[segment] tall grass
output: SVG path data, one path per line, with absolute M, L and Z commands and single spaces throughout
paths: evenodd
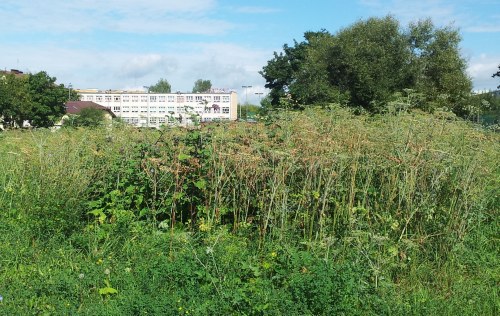
M 500 144 L 498 134 L 487 132 L 465 122 L 417 112 L 392 116 L 357 116 L 344 109 L 334 108 L 329 110 L 311 109 L 301 112 L 278 113 L 257 124 L 223 123 L 192 129 L 139 130 L 125 127 L 47 131 L 10 131 L 0 135 L 0 226 L 3 235 L 0 242 L 18 247 L 4 247 L 2 266 L 12 268 L 36 260 L 44 250 L 27 250 L 39 243 L 64 243 L 80 263 L 70 267 L 73 272 L 86 261 L 95 262 L 109 256 L 124 264 L 139 262 L 149 271 L 149 264 L 136 255 L 151 242 L 148 233 L 162 242 L 151 244 L 151 251 L 161 253 L 168 249 L 168 259 L 172 264 L 194 252 L 193 265 L 210 272 L 209 287 L 220 300 L 229 286 L 223 272 L 238 275 L 231 262 L 247 262 L 240 256 L 257 256 L 243 273 L 254 274 L 247 281 L 269 277 L 273 285 L 289 289 L 287 284 L 304 285 L 309 259 L 297 259 L 294 248 L 306 252 L 334 265 L 348 265 L 361 278 L 355 286 L 365 296 L 369 288 L 385 299 L 399 293 L 388 308 L 396 313 L 411 313 L 420 302 L 433 312 L 447 313 L 442 304 L 461 291 L 464 297 L 475 291 L 471 282 L 485 281 L 480 289 L 489 305 L 498 295 L 498 291 L 491 291 L 494 274 L 481 274 L 479 266 L 495 271 L 495 264 L 481 258 L 495 252 L 493 236 L 497 235 L 500 173 L 498 155 Z M 300 270 L 295 281 L 282 272 L 293 267 Z M 319 312 L 317 301 L 299 299 L 313 311 Z M 457 270 L 471 274 L 469 279 L 458 278 Z M 498 308 L 494 306 L 482 305 L 486 314 Z M 383 313 L 375 299 L 371 308 Z M 157 262 L 150 253 L 144 253 L 148 261 Z M 255 270 L 255 263 L 263 269 L 267 274 Z M 326 270 L 318 268 L 317 273 L 334 273 Z M 8 276 L 8 269 L 2 268 L 0 273 Z M 360 300 L 349 301 L 360 308 Z M 227 245 L 217 251 L 219 243 Z M 220 250 L 220 258 L 212 253 Z

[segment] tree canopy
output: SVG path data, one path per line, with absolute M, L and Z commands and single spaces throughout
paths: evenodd
M 149 92 L 158 93 L 171 93 L 171 86 L 169 82 L 165 79 L 161 78 L 155 85 L 150 86 L 148 90 Z
M 208 80 L 198 79 L 194 84 L 194 86 L 192 90 L 192 93 L 202 93 L 207 92 L 212 88 L 212 84 L 210 80 Z
M 55 85 L 56 77 L 51 77 L 44 71 L 34 74 L 29 74 L 21 76 L 15 76 L 11 74 L 2 75 L 0 79 L 0 117 L 7 127 L 22 127 L 24 122 L 28 122 L 32 127 L 48 127 L 53 126 L 55 122 L 59 120 L 65 112 L 65 103 L 68 99 L 69 93 L 68 89 L 61 85 Z
M 105 112 L 100 109 L 89 107 L 83 109 L 77 114 L 70 115 L 65 121 L 64 119 L 63 126 L 68 127 L 96 127 L 100 126 L 104 123 L 105 117 Z
M 285 44 L 281 53 L 274 53 L 274 57 L 265 65 L 260 73 L 266 81 L 266 88 L 270 89 L 271 104 L 275 107 L 280 107 L 284 97 L 293 107 L 302 107 L 311 104 L 324 104 L 335 103 L 364 108 L 372 112 L 383 112 L 395 98 L 405 90 L 422 96 L 414 106 L 431 110 L 438 107 L 446 107 L 460 114 L 464 113 L 466 99 L 472 89 L 471 81 L 466 72 L 466 61 L 461 57 L 459 46 L 461 40 L 458 30 L 450 27 L 437 28 L 429 19 L 410 24 L 407 28 L 403 28 L 395 18 L 388 16 L 383 18 L 373 18 L 359 21 L 350 26 L 332 34 L 325 30 L 305 33 L 303 42 L 294 41 L 293 47 Z

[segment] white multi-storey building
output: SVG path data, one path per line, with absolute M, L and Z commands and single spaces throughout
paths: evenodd
M 203 122 L 233 120 L 237 120 L 237 94 L 233 91 L 228 92 L 216 90 L 206 93 L 171 93 L 167 94 L 159 93 L 148 93 L 141 91 L 118 91 L 108 90 L 104 91 L 94 90 L 76 90 L 81 97 L 81 101 L 91 101 L 108 108 L 118 117 L 122 118 L 126 122 L 132 125 L 140 127 L 159 127 L 162 125 L 173 124 L 190 125 L 196 120 Z

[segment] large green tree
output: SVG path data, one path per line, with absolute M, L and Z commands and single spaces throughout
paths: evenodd
M 149 87 L 149 92 L 158 93 L 171 93 L 171 86 L 169 82 L 165 79 L 161 78 L 156 84 Z
M 395 18 L 388 16 L 383 18 L 375 18 L 359 21 L 333 35 L 325 31 L 304 33 L 305 41 L 299 43 L 295 41 L 293 46 L 284 45 L 282 53 L 274 53 L 274 58 L 268 61 L 260 73 L 266 81 L 266 87 L 270 89 L 270 99 L 273 106 L 278 107 L 283 105 L 283 98 L 296 107 L 305 106 L 309 104 L 334 103 L 346 104 L 356 107 L 360 106 L 372 112 L 383 112 L 393 99 L 403 91 L 410 91 L 424 95 L 416 106 L 431 110 L 437 107 L 447 107 L 462 115 L 471 89 L 471 80 L 466 74 L 466 61 L 461 57 L 459 48 L 460 36 L 457 30 L 450 27 L 436 28 L 429 19 L 412 24 L 403 29 Z
M 194 84 L 194 86 L 192 90 L 192 93 L 202 93 L 210 91 L 211 87 L 212 89 L 212 84 L 210 80 L 208 80 L 198 79 Z
M 0 118 L 5 127 L 12 127 L 19 123 L 19 126 L 22 126 L 22 122 L 29 117 L 30 112 L 29 107 L 28 76 L 17 77 L 12 74 L 0 75 Z
M 31 125 L 38 127 L 48 127 L 53 126 L 55 122 L 59 120 L 66 111 L 65 107 L 65 103 L 68 99 L 67 89 L 62 85 L 55 85 L 56 77 L 51 77 L 45 72 L 28 75 L 28 82 L 30 101 L 30 109 L 31 111 L 29 119 Z
M 265 87 L 270 89 L 269 98 L 273 106 L 279 105 L 282 98 L 286 97 L 290 90 L 290 85 L 297 79 L 297 73 L 301 70 L 306 58 L 306 49 L 309 44 L 307 40 L 307 32 L 306 34 L 306 42 L 299 43 L 294 40 L 294 46 L 290 46 L 286 43 L 283 47 L 283 52 L 278 53 L 274 51 L 274 58 L 268 61 L 268 62 L 259 73 L 263 76 L 266 81 Z
M 68 89 L 61 85 L 56 85 L 56 77 L 51 77 L 44 71 L 34 74 L 29 74 L 21 76 L 15 76 L 11 74 L 2 75 L 0 82 L 0 116 L 7 127 L 22 127 L 25 122 L 29 122 L 31 126 L 38 127 L 48 127 L 53 126 L 55 122 L 59 120 L 65 112 L 65 103 L 68 98 Z
M 349 27 L 338 32 L 329 50 L 326 50 L 326 57 L 329 62 L 327 66 L 331 85 L 342 91 L 349 91 L 351 105 L 362 107 L 374 111 L 380 111 L 380 105 L 388 101 L 392 94 L 408 87 L 408 65 L 410 54 L 405 36 L 402 32 L 398 21 L 389 16 L 384 18 L 371 18 L 365 21 L 360 21 Z
M 451 109 L 459 115 L 467 115 L 466 111 L 468 100 L 472 87 L 472 83 L 466 72 L 467 63 L 461 55 L 459 45 L 461 41 L 461 37 L 457 29 L 451 27 L 437 28 L 430 19 L 415 23 L 411 23 L 407 31 L 407 35 L 412 53 L 412 58 L 410 66 L 411 82 L 411 87 L 422 93 L 426 98 L 427 102 L 425 103 L 431 110 L 436 107 L 447 107 Z

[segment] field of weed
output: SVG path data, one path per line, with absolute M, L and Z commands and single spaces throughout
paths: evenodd
M 337 108 L 328 110 L 311 109 L 301 112 L 282 112 L 262 119 L 259 123 L 216 123 L 193 129 L 142 130 L 124 127 L 25 131 L 7 131 L 0 134 L 0 315 L 227 315 L 453 315 L 496 315 L 499 310 L 498 214 L 500 178 L 500 135 L 449 117 L 419 113 L 379 116 L 354 115 L 347 110 Z

